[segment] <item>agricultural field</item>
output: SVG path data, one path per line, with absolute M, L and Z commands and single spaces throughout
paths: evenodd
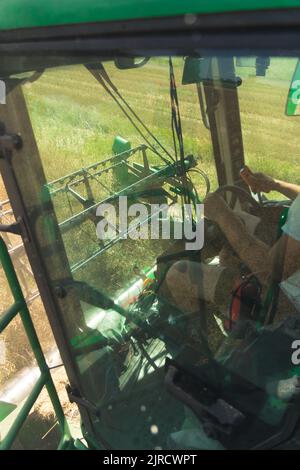
M 141 138 L 110 97 L 83 66 L 78 66 L 46 71 L 37 82 L 25 84 L 24 90 L 48 181 L 50 181 L 110 155 L 114 138 L 117 134 L 131 142 L 132 146 L 143 143 Z M 283 178 L 295 180 L 300 178 L 299 165 L 298 131 L 300 118 L 285 117 L 285 107 L 288 90 L 296 63 L 296 59 L 273 59 L 266 77 L 255 77 L 255 72 L 252 68 L 237 67 L 237 74 L 244 80 L 239 90 L 240 107 L 246 160 L 253 168 Z M 168 59 L 153 59 L 146 66 L 136 70 L 119 70 L 110 63 L 105 66 L 112 80 L 126 99 L 155 135 L 169 151 L 173 151 L 169 90 Z M 175 68 L 186 153 L 191 153 L 200 158 L 199 165 L 211 178 L 213 188 L 216 184 L 211 143 L 209 131 L 202 124 L 195 85 L 181 85 L 183 59 L 176 59 Z M 282 161 L 283 155 L 287 164 L 283 168 Z

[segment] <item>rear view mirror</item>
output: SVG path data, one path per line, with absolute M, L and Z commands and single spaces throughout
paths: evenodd
M 182 85 L 193 84 L 197 84 L 203 81 L 211 78 L 211 74 L 210 69 L 211 60 L 207 58 L 203 58 L 187 57 L 185 60 L 182 79 Z
M 218 69 L 214 69 L 212 65 L 213 58 L 209 58 L 205 57 L 201 58 L 197 57 L 186 57 L 183 70 L 182 83 L 183 85 L 194 84 L 199 84 L 206 81 L 218 80 L 222 82 L 224 86 L 233 87 L 239 86 L 242 82 L 240 78 L 232 75 L 231 70 L 224 71 L 221 78 Z
M 114 59 L 115 66 L 119 69 L 130 69 L 142 67 L 144 65 L 148 62 L 150 58 L 144 58 L 124 57 L 119 57 Z
M 286 109 L 286 115 L 289 116 L 296 116 L 300 115 L 300 61 L 298 60 L 293 76 L 290 86 L 290 87 L 287 100 Z

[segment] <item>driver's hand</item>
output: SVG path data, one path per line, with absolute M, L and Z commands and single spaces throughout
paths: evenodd
M 261 192 L 268 193 L 271 191 L 276 189 L 276 181 L 271 177 L 262 173 L 254 173 L 246 166 L 242 169 L 240 174 L 242 178 L 250 187 L 253 192 L 257 193 Z
M 204 216 L 213 221 L 218 222 L 218 221 L 220 217 L 228 208 L 228 207 L 224 199 L 216 193 L 209 193 L 204 200 Z

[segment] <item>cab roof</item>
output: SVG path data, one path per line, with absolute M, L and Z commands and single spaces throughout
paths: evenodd
M 50 0 L 46 1 L 40 0 L 0 0 L 0 31 L 76 24 L 115 21 L 132 19 L 175 16 L 190 14 L 207 14 L 233 12 L 295 8 L 300 7 L 300 0 L 215 0 L 211 1 L 205 0 Z

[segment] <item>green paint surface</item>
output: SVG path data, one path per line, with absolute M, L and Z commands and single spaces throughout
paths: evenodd
M 15 404 L 9 403 L 2 401 L 0 401 L 0 422 L 4 420 L 11 412 L 15 410 L 17 406 Z
M 215 0 L 211 2 L 204 0 L 88 0 L 51 0 L 47 1 L 35 0 L 0 0 L 0 30 L 8 30 L 22 28 L 41 27 L 58 25 L 108 21 L 169 16 L 198 13 L 198 14 L 231 12 L 236 11 L 249 11 L 300 7 L 300 0 Z

